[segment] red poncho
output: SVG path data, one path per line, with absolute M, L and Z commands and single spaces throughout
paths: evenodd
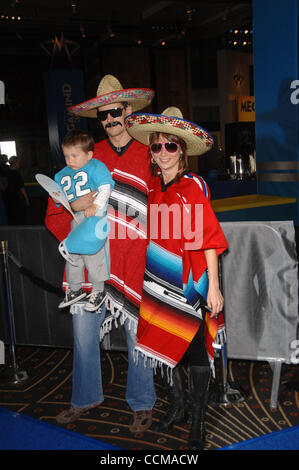
M 218 255 L 228 247 L 227 242 L 209 201 L 209 191 L 204 181 L 193 173 L 187 173 L 178 181 L 163 187 L 159 176 L 155 177 L 149 192 L 148 230 L 150 241 L 147 252 L 146 268 L 137 335 L 138 340 L 136 349 L 156 362 L 163 363 L 172 368 L 180 361 L 199 328 L 202 317 L 201 305 L 205 302 L 208 290 L 208 277 L 205 250 L 215 249 Z M 213 343 L 218 332 L 224 328 L 222 315 L 212 319 L 207 313 L 205 325 L 205 337 L 208 356 L 212 363 L 214 355 Z

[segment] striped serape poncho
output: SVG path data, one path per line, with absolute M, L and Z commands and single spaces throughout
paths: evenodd
M 111 231 L 109 236 L 111 261 L 110 278 L 105 284 L 108 301 L 107 305 L 114 319 L 120 317 L 121 324 L 127 319 L 131 322 L 133 327 L 137 330 L 137 327 L 146 259 L 147 235 L 146 231 L 148 190 L 149 183 L 152 178 L 149 167 L 150 161 L 147 147 L 133 139 L 123 154 L 119 157 L 107 139 L 96 144 L 95 148 L 94 157 L 100 159 L 110 169 L 115 184 L 109 200 L 108 211 L 108 216 L 111 226 Z
M 199 328 L 203 311 L 201 307 L 205 301 L 208 291 L 208 276 L 205 250 L 216 249 L 218 256 L 229 246 L 209 202 L 209 189 L 200 177 L 187 172 L 178 182 L 172 182 L 165 186 L 159 176 L 155 177 L 149 192 L 148 232 L 150 241 L 147 251 L 146 267 L 137 334 L 136 354 L 141 353 L 145 356 L 151 358 L 153 366 L 164 364 L 171 368 L 175 367 L 182 358 Z M 208 356 L 212 365 L 214 357 L 213 343 L 218 332 L 224 328 L 223 318 L 221 314 L 212 319 L 207 312 L 205 320 L 205 339 Z

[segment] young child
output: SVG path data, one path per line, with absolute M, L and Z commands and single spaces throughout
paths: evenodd
M 93 203 L 85 210 L 76 214 L 77 221 L 73 220 L 71 226 L 72 231 L 87 218 L 96 216 L 100 219 L 106 212 L 107 202 L 114 185 L 111 174 L 104 163 L 93 158 L 93 152 L 95 143 L 93 137 L 86 131 L 75 129 L 67 134 L 62 142 L 62 148 L 67 166 L 58 172 L 54 178 L 56 182 L 63 190 L 70 204 L 82 196 L 96 190 Z M 59 308 L 63 308 L 81 300 L 87 295 L 81 287 L 85 279 L 84 272 L 87 268 L 89 281 L 92 285 L 92 291 L 84 308 L 91 312 L 95 311 L 105 302 L 104 283 L 109 277 L 109 250 L 105 244 L 96 254 L 71 254 L 73 263 L 69 261 L 66 255 L 66 280 L 71 288 L 66 290 L 65 299 L 59 304 Z

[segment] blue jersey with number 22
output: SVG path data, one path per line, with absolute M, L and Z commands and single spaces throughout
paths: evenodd
M 54 178 L 56 182 L 63 190 L 69 202 L 72 202 L 81 197 L 95 190 L 98 190 L 99 186 L 106 184 L 111 184 L 111 190 L 113 189 L 114 183 L 110 172 L 104 163 L 93 158 L 85 166 L 79 169 L 75 170 L 67 166 L 65 167 L 57 173 Z

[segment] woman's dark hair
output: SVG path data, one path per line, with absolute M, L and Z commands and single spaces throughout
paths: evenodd
M 87 152 L 92 151 L 94 150 L 95 142 L 92 136 L 86 131 L 78 129 L 73 129 L 67 133 L 62 142 L 62 147 L 67 147 L 75 145 L 80 145 L 82 150 L 87 153 Z
M 175 135 L 166 133 L 159 132 L 155 132 L 149 135 L 149 146 L 153 143 L 158 141 L 160 137 L 166 138 L 169 142 L 173 142 L 178 143 L 182 152 L 180 156 L 178 172 L 175 178 L 175 181 L 179 180 L 184 172 L 189 169 L 189 166 L 187 152 L 187 147 L 185 141 L 179 137 Z M 151 160 L 151 164 L 150 168 L 153 175 L 156 175 L 159 168 L 157 164 L 153 161 L 150 149 L 149 147 L 149 153 Z

